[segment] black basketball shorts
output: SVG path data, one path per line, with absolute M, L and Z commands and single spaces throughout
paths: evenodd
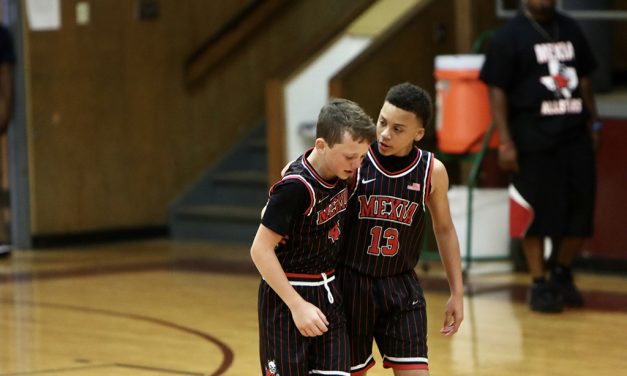
M 324 281 L 321 275 L 288 275 L 291 284 L 304 299 L 318 307 L 325 315 L 329 323 L 327 332 L 320 336 L 312 337 L 303 337 L 296 327 L 289 308 L 264 280 L 260 283 L 258 306 L 261 371 L 263 376 L 270 375 L 288 376 L 293 375 L 315 375 L 350 376 L 349 344 L 342 304 L 342 297 L 334 276 L 329 276 L 332 280 Z
M 388 277 L 374 278 L 360 274 L 348 268 L 340 268 L 337 273 L 342 292 L 351 347 L 351 375 L 359 375 L 364 373 L 375 364 L 373 357 L 373 339 L 376 343 L 383 358 L 383 367 L 397 369 L 428 369 L 427 346 L 427 325 L 426 304 L 420 284 L 414 271 Z
M 563 144 L 555 149 L 530 153 L 518 153 L 519 172 L 513 175 L 510 191 L 510 213 L 525 212 L 520 218 L 525 218 L 525 223 L 509 227 L 517 229 L 511 235 L 517 237 L 537 236 L 566 237 L 587 237 L 592 236 L 595 193 L 595 157 L 589 138 L 583 137 L 577 140 Z M 511 221 L 517 220 L 512 216 Z

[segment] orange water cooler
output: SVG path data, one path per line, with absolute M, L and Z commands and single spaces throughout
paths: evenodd
M 484 136 L 492 120 L 489 103 L 487 86 L 479 78 L 479 73 L 485 56 L 477 54 L 468 54 L 464 55 L 439 55 L 435 59 L 436 97 L 436 133 L 439 150 L 450 154 L 462 154 L 478 152 L 481 147 Z M 494 148 L 498 146 L 498 138 L 496 131 L 490 140 L 489 147 Z

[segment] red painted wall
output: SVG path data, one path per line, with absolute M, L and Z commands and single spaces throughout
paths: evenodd
M 595 236 L 588 241 L 585 248 L 588 255 L 593 257 L 619 259 L 627 260 L 627 119 L 605 119 L 600 148 L 597 155 L 597 188 L 595 222 Z

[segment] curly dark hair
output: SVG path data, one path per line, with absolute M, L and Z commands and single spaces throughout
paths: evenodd
M 432 100 L 428 92 L 421 88 L 408 82 L 403 83 L 392 86 L 387 92 L 385 100 L 391 104 L 406 111 L 413 112 L 422 123 L 425 128 L 431 122 L 433 109 Z

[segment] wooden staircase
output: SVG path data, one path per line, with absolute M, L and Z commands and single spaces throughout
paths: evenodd
M 265 122 L 256 128 L 239 143 L 233 150 L 214 166 L 189 189 L 171 204 L 168 210 L 168 224 L 171 237 L 175 239 L 206 240 L 245 243 L 251 243 L 260 222 L 260 213 L 267 200 L 267 163 L 265 135 Z

